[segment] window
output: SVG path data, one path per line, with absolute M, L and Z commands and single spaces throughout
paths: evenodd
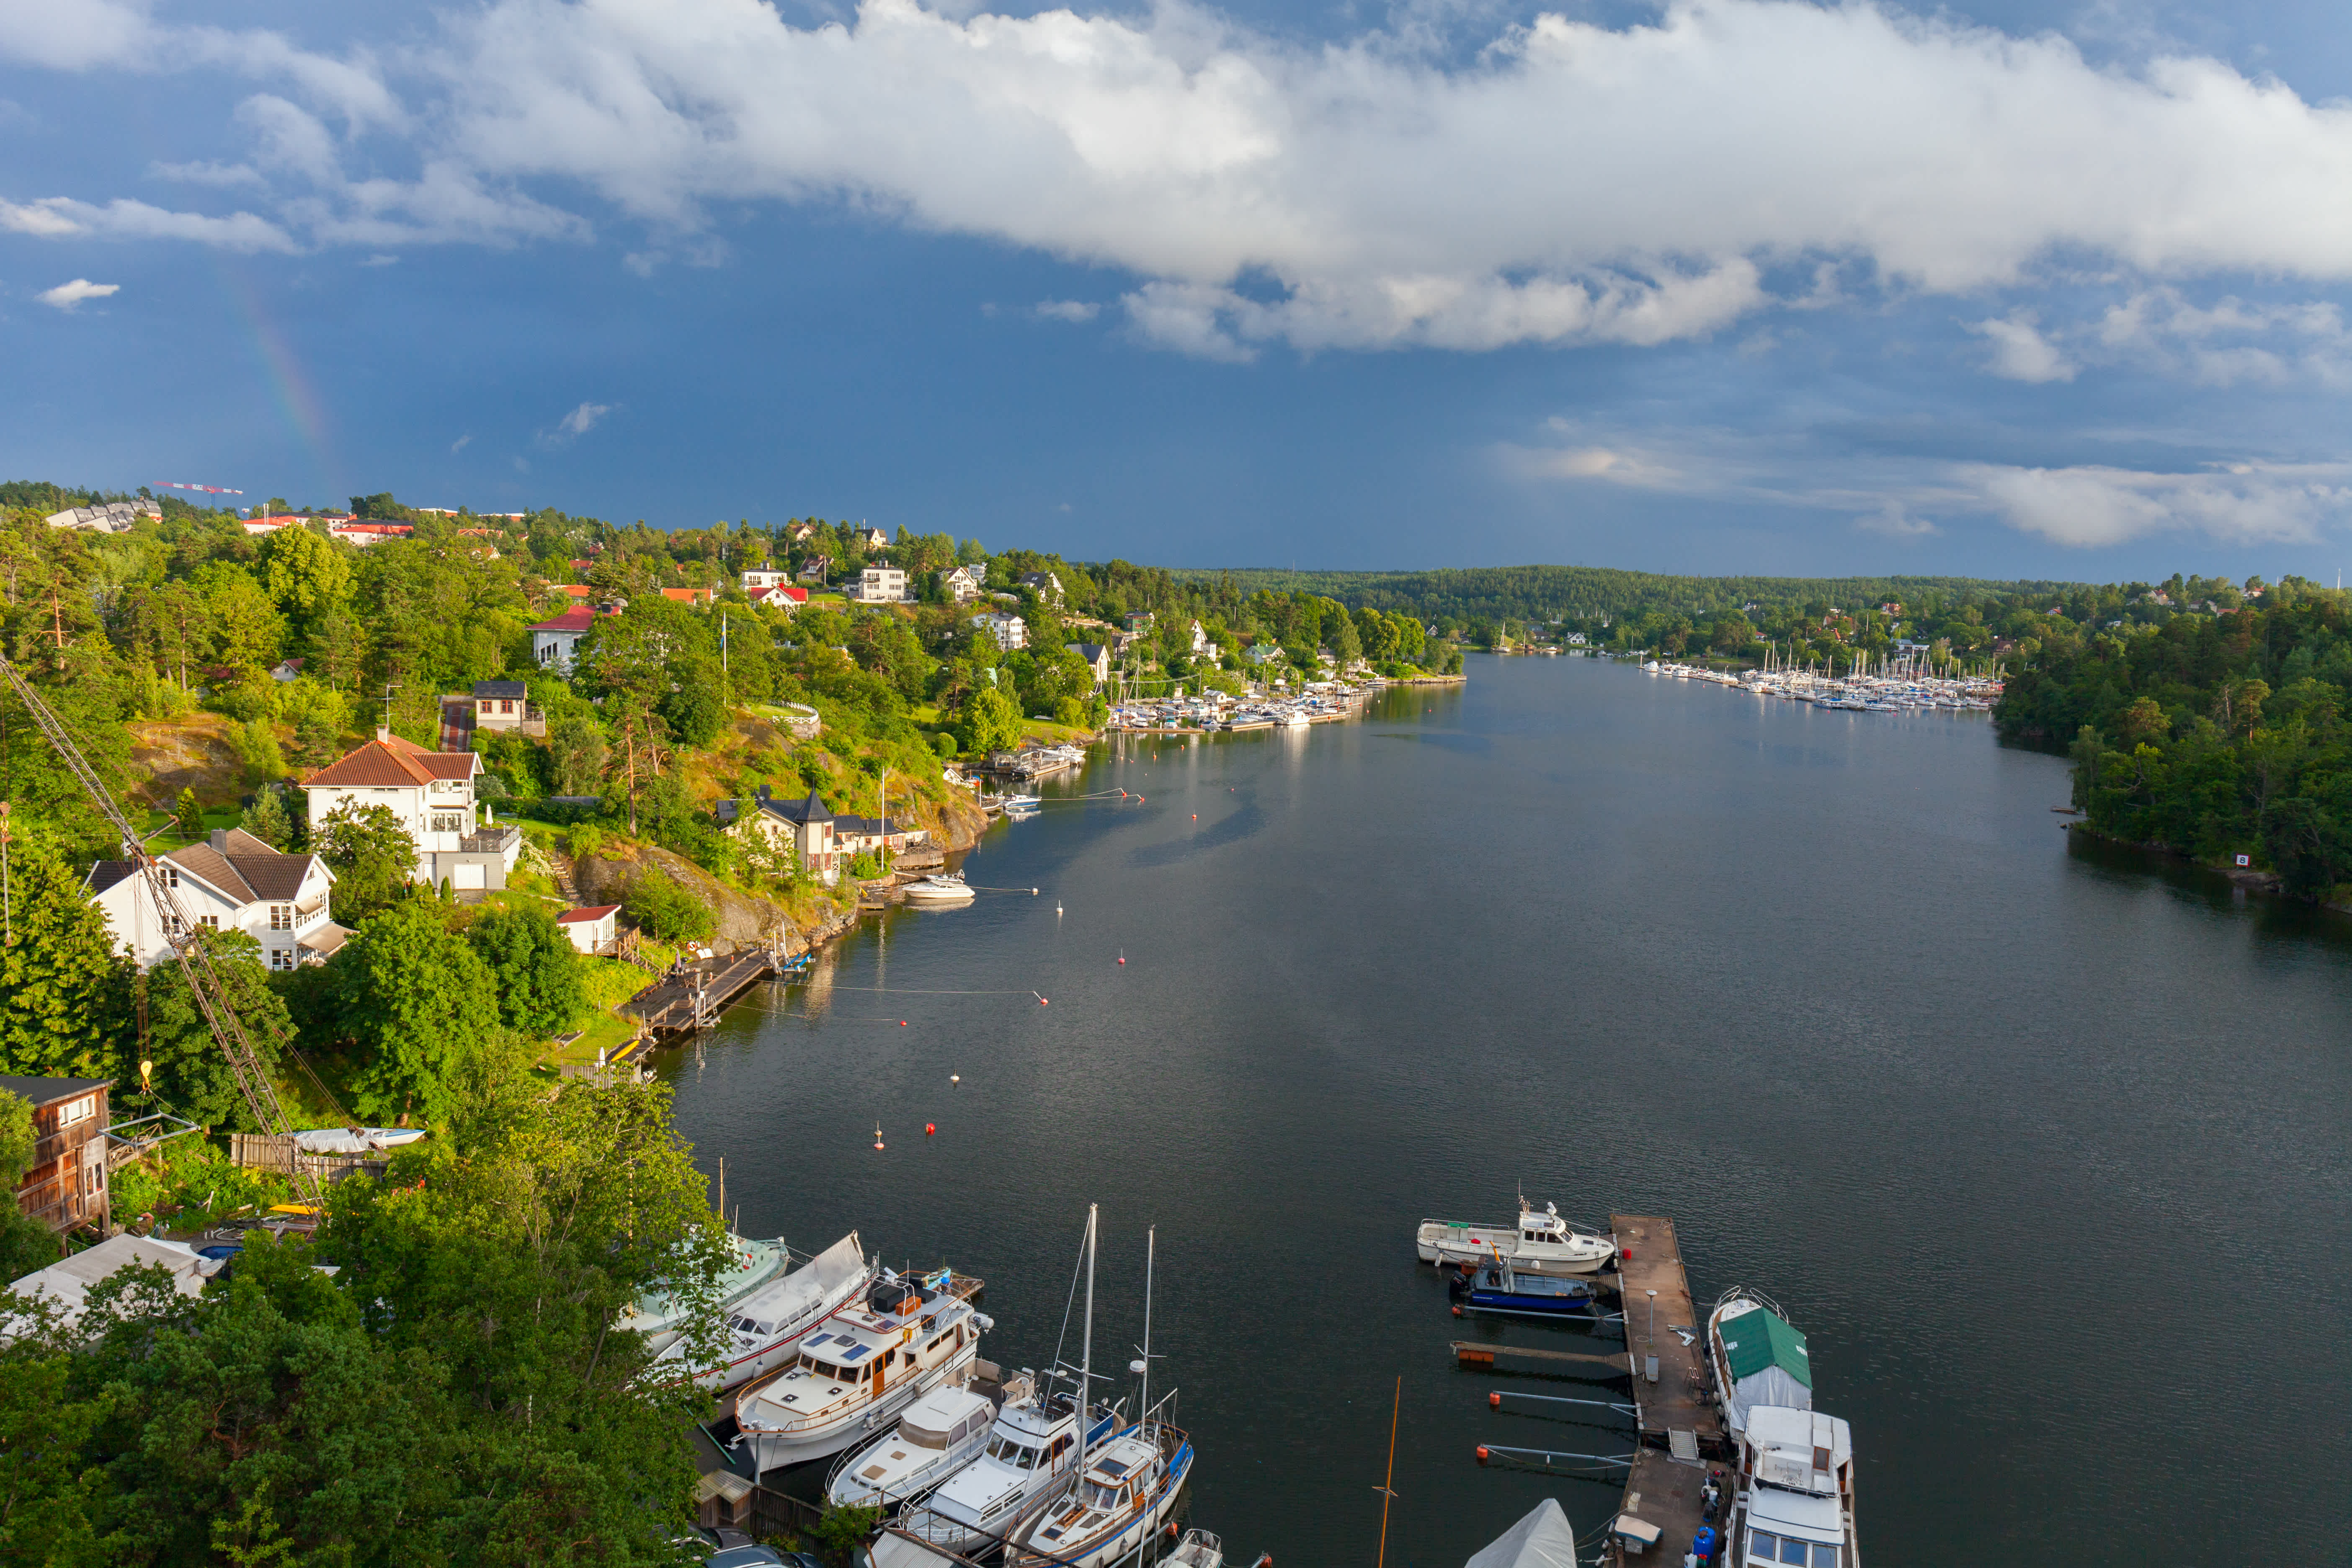
M 180 886 L 179 873 L 176 868 L 167 867 L 164 869 L 166 887 L 176 889 Z
M 218 930 L 220 926 L 219 917 L 215 914 L 208 914 L 198 917 L 198 924 L 208 930 Z
M 61 1129 L 75 1125 L 96 1114 L 96 1096 L 85 1096 L 66 1105 L 59 1112 L 58 1124 Z
M 273 949 L 270 953 L 270 968 L 278 971 L 290 971 L 294 966 L 294 955 L 290 949 Z
M 270 909 L 270 929 L 274 931 L 289 931 L 293 929 L 293 906 L 289 904 L 271 904 Z

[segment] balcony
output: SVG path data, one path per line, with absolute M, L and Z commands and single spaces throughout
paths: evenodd
M 458 847 L 461 853 L 509 855 L 519 846 L 522 836 L 519 826 L 493 825 L 459 837 Z

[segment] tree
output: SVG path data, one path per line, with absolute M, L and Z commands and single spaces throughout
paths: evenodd
M 56 1260 L 59 1252 L 58 1239 L 42 1222 L 22 1214 L 14 1202 L 0 1203 L 0 1281 L 15 1280 Z M 7 1091 L 0 1089 L 0 1193 L 12 1193 L 33 1164 L 37 1142 L 31 1102 Z M 0 1497 L 0 1553 L 13 1532 L 13 1514 L 5 1497 Z M 0 1453 L 19 1454 L 4 1428 L 0 1427 Z
M 709 907 L 660 869 L 648 868 L 634 878 L 624 899 L 624 912 L 631 921 L 663 942 L 700 940 L 709 935 L 713 925 Z
M 293 823 L 281 791 L 266 787 L 257 792 L 253 805 L 246 809 L 240 825 L 245 831 L 283 853 L 293 841 Z
M 18 838 L 10 847 L 8 932 L 0 942 L 0 1073 L 110 1079 L 117 1071 L 117 1048 L 110 1029 L 122 1019 L 130 965 L 118 952 L 103 915 L 83 892 L 80 879 L 43 840 Z
M 501 1043 L 493 1037 L 499 1026 L 491 972 L 464 939 L 446 929 L 442 906 L 430 901 L 405 901 L 367 917 L 332 963 L 338 971 L 337 1008 L 343 1032 L 358 1045 L 362 1066 L 352 1081 L 359 1110 L 373 1118 L 415 1115 L 436 1124 L 455 1109 L 467 1079 Z
M 352 590 L 352 574 L 347 551 L 304 526 L 282 527 L 264 539 L 259 549 L 262 587 L 278 610 L 297 627 L 307 630 L 348 600 Z
M 530 907 L 489 909 L 475 920 L 467 935 L 497 980 L 500 1018 L 509 1027 L 535 1038 L 544 1038 L 566 1027 L 585 1005 L 577 952 L 562 928 L 543 909 Z
M 173 817 L 174 830 L 181 837 L 191 840 L 205 837 L 206 831 L 201 806 L 191 786 L 184 786 L 176 801 Z
M 227 1060 L 177 963 L 154 964 L 137 983 L 144 988 L 148 1033 L 144 1049 L 153 1065 L 153 1082 L 163 1103 L 203 1126 L 258 1131 Z M 194 936 L 207 952 L 226 994 L 266 1073 L 276 1070 L 281 1044 L 292 1038 L 293 1029 L 285 1002 L 270 988 L 259 942 L 242 931 L 201 929 Z
M 954 724 L 956 738 L 962 750 L 969 754 L 982 755 L 1016 746 L 1021 735 L 1021 713 L 1011 700 L 993 687 L 979 689 L 969 695 Z
M 389 906 L 413 874 L 418 858 L 415 841 L 391 809 L 379 805 L 356 805 L 346 800 L 312 828 L 313 847 L 336 875 L 334 900 L 338 911 L 347 920 L 355 920 Z
M 606 763 L 606 745 L 603 735 L 583 703 L 582 711 L 562 713 L 551 718 L 548 740 L 548 759 L 553 794 L 577 796 L 595 794 Z

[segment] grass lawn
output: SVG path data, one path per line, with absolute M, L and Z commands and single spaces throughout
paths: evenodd
M 1024 741 L 1034 741 L 1049 745 L 1068 742 L 1086 743 L 1094 738 L 1092 731 L 1081 726 L 1066 725 L 1042 719 L 1031 718 L 1023 721 L 1021 733 Z

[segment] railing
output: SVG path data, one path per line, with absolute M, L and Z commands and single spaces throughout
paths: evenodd
M 466 853 L 500 853 L 521 841 L 520 828 L 509 826 L 496 826 L 463 835 L 459 837 L 459 850 Z

